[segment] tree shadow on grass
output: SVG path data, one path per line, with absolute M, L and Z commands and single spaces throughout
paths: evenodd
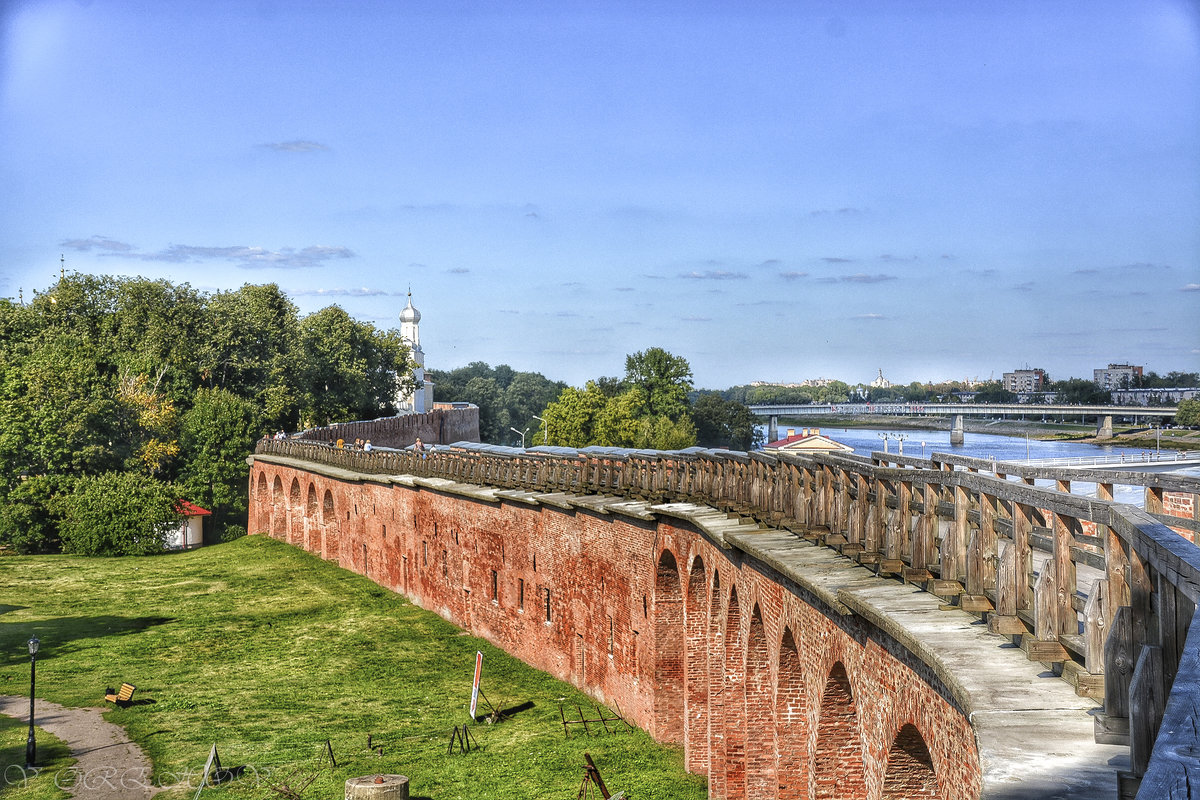
M 17 623 L 0 623 L 0 669 L 21 665 L 29 661 L 28 641 L 31 636 L 36 634 L 40 641 L 38 660 L 73 651 L 75 642 L 85 640 L 138 633 L 148 628 L 173 622 L 174 618 L 157 616 L 135 617 L 122 617 L 110 615 L 85 617 L 65 617 Z
M 26 735 L 28 728 L 28 718 L 18 718 L 0 714 L 0 797 L 4 794 L 7 788 L 15 785 L 19 787 L 30 774 L 25 773 Z M 59 740 L 38 735 L 37 740 L 37 764 L 42 765 L 70 757 L 69 748 Z

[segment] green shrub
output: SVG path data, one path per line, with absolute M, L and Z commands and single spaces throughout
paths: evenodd
M 1185 400 L 1179 403 L 1175 419 L 1176 424 L 1183 426 L 1191 427 L 1200 425 L 1200 399 L 1193 399 L 1191 400 Z
M 58 552 L 60 545 L 58 528 L 61 520 L 60 497 L 71 492 L 73 479 L 59 475 L 37 475 L 20 481 L 0 505 L 0 544 L 9 545 L 21 554 Z
M 230 542 L 247 535 L 246 527 L 234 524 L 226 525 L 220 538 L 221 542 Z
M 141 474 L 110 472 L 78 479 L 72 493 L 60 496 L 60 507 L 63 520 L 60 530 L 64 553 L 83 555 L 135 555 L 162 552 L 167 531 L 181 521 L 175 509 L 178 493 L 173 485 Z

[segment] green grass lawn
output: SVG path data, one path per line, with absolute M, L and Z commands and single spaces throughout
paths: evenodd
M 683 772 L 681 751 L 657 745 L 642 731 L 564 738 L 558 702 L 587 703 L 587 697 L 367 580 L 267 537 L 255 536 L 191 552 L 143 558 L 14 557 L 0 558 L 0 693 L 28 692 L 27 638 L 35 632 L 41 640 L 37 678 L 38 696 L 69 706 L 103 706 L 104 690 L 125 681 L 138 685 L 134 706 L 108 712 L 153 758 L 157 783 L 197 778 L 215 741 L 224 767 L 246 766 L 241 779 L 204 795 L 255 798 L 281 798 L 271 784 L 299 787 L 315 775 L 303 798 L 341 797 L 345 779 L 379 772 L 409 775 L 414 798 L 574 798 L 583 775 L 584 752 L 590 752 L 611 790 L 635 798 L 705 798 L 705 779 Z M 496 725 L 469 722 L 468 707 L 475 650 L 485 652 L 483 689 L 491 701 L 534 706 Z M 480 749 L 466 754 L 446 755 L 452 729 L 467 722 Z M 338 767 L 321 766 L 325 740 L 329 739 Z M 0 741 L 0 754 L 10 757 L 9 737 Z M 182 786 L 168 797 L 192 796 Z M 384 754 L 367 750 L 367 736 Z
M 61 786 L 70 785 L 75 776 L 67 768 L 75 761 L 70 757 L 67 745 L 40 728 L 36 730 L 36 771 L 28 771 L 24 769 L 28 736 L 28 718 L 17 719 L 0 714 L 0 796 L 8 800 L 63 800 L 71 795 Z

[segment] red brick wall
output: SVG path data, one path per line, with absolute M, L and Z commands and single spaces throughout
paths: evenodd
M 431 411 L 421 414 L 409 414 L 372 420 L 341 423 L 329 426 L 310 429 L 301 433 L 298 438 L 326 443 L 339 438 L 351 443 L 359 438 L 371 440 L 374 446 L 402 448 L 412 445 L 419 436 L 425 444 L 450 444 L 461 441 L 479 442 L 479 408 L 435 408 Z
M 711 798 L 893 798 L 912 788 L 920 797 L 971 798 L 979 796 L 981 779 L 973 732 L 964 715 L 947 700 L 929 670 L 856 617 L 846 617 L 810 605 L 766 566 L 732 555 L 689 527 L 512 503 L 492 503 L 383 483 L 341 481 L 260 460 L 252 466 L 250 530 L 292 542 L 402 594 L 537 667 L 582 687 L 664 741 L 683 741 L 688 769 L 708 775 Z

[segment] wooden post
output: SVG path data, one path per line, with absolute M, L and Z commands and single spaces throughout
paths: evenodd
M 1187 634 L 1187 628 L 1195 611 L 1195 606 L 1184 596 L 1178 592 L 1166 575 L 1158 573 L 1156 583 L 1157 605 L 1159 610 L 1158 621 L 1158 640 L 1162 649 L 1162 666 L 1165 685 L 1168 689 L 1174 684 Z
M 986 590 L 996 587 L 996 544 L 994 499 L 983 493 L 979 493 L 980 526 L 972 535 L 968 549 L 966 593 L 961 600 L 964 610 L 980 612 L 991 610 L 992 606 L 984 594 Z
M 1134 663 L 1132 643 L 1131 610 L 1129 606 L 1120 606 L 1110 624 L 1103 652 L 1105 681 L 1104 712 L 1095 716 L 1095 739 L 1098 743 L 1127 745 L 1129 741 L 1129 695 Z
M 1166 700 L 1163 681 L 1161 648 L 1148 644 L 1141 649 L 1130 685 L 1130 748 L 1131 772 L 1139 778 L 1145 774 L 1164 711 Z
M 1163 495 L 1163 490 L 1159 488 L 1146 486 L 1145 490 L 1144 501 L 1144 510 L 1149 513 L 1154 514 L 1161 514 L 1164 512 Z
M 1059 627 L 1058 610 L 1058 593 L 1053 574 L 1050 570 L 1044 570 L 1040 573 L 1035 589 L 1035 638 L 1027 640 L 1028 660 L 1044 662 L 1060 662 L 1068 660 L 1069 656 L 1058 640 Z
M 881 549 L 884 536 L 883 529 L 886 522 L 886 491 L 883 483 L 880 479 L 874 478 L 874 501 L 870 502 L 865 543 L 865 553 L 878 554 Z
M 1104 616 L 1106 603 L 1107 583 L 1106 579 L 1096 579 L 1093 584 L 1085 608 L 1085 621 L 1084 625 L 1085 645 L 1084 665 L 1087 672 L 1094 675 L 1103 674 L 1105 666 L 1104 661 L 1104 649 L 1107 636 L 1107 622 Z
M 1130 605 L 1131 599 L 1129 585 L 1129 560 L 1126 554 L 1125 546 L 1118 534 L 1108 526 L 1104 526 L 1104 543 L 1105 567 L 1107 586 L 1105 617 L 1110 620 L 1114 620 L 1118 608 Z
M 911 481 L 899 481 L 897 485 L 897 518 L 899 538 L 899 551 L 897 557 L 905 561 L 911 565 L 913 552 L 913 533 L 911 504 L 913 491 Z
M 965 578 L 965 559 L 968 540 L 968 521 L 969 499 L 965 488 L 957 486 L 953 488 L 954 508 L 954 519 L 949 535 L 944 538 L 942 548 L 942 572 L 941 576 L 943 580 L 960 580 Z
M 1157 644 L 1157 626 L 1152 620 L 1153 613 L 1151 601 L 1151 583 L 1147 569 L 1141 557 L 1135 549 L 1129 551 L 1129 587 L 1131 599 L 1131 608 L 1132 640 L 1135 651 L 1145 644 Z

